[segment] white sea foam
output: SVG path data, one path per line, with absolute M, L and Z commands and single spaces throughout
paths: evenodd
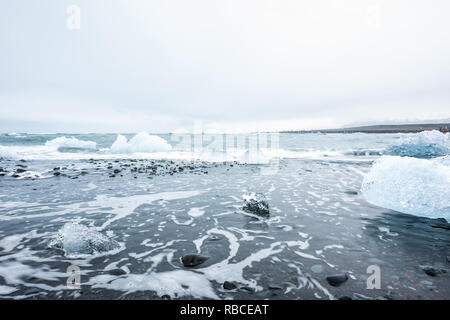
M 17 153 L 13 150 L 11 148 L 3 146 L 0 146 L 0 158 L 12 159 L 17 158 Z
M 150 272 L 146 274 L 129 274 L 118 278 L 114 276 L 106 275 L 102 275 L 91 278 L 89 282 L 92 284 L 92 288 L 104 288 L 123 291 L 129 293 L 133 292 L 150 290 L 156 292 L 159 296 L 168 295 L 174 298 L 186 297 L 219 299 L 212 288 L 210 282 L 202 275 L 195 272 L 180 270 L 165 272 Z
M 66 138 L 68 137 L 62 136 L 46 142 L 45 145 L 49 147 L 52 147 L 57 149 L 62 148 L 83 149 L 93 150 L 97 149 L 97 145 L 96 142 L 90 141 L 86 141 L 80 140 L 74 137 Z
M 437 161 L 404 157 L 396 157 L 384 156 L 375 162 L 369 173 L 365 175 L 362 187 L 362 192 L 367 201 L 376 205 L 405 213 L 433 218 L 441 218 L 450 219 L 450 167 Z
M 110 149 L 112 153 L 130 154 L 135 153 L 143 153 L 166 152 L 172 149 L 171 145 L 167 143 L 167 141 L 162 138 L 157 136 L 151 135 L 145 132 L 141 132 L 136 135 L 128 141 L 125 136 L 118 134 L 116 141 L 112 145 Z

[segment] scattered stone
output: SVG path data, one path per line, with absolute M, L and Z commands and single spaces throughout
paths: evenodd
M 276 291 L 277 290 L 283 290 L 283 288 L 279 286 L 275 285 L 269 285 L 268 288 L 270 290 Z
M 28 171 L 26 170 L 21 168 L 17 168 L 16 171 L 18 173 L 22 173 Z
M 226 281 L 223 284 L 223 288 L 226 290 L 233 290 L 237 288 L 238 287 L 234 284 L 230 282 Z
M 171 300 L 171 297 L 169 295 L 165 294 L 166 295 L 162 295 L 161 298 L 163 300 Z
M 120 173 L 122 171 L 118 169 L 115 169 L 114 172 L 116 174 Z
M 345 193 L 351 195 L 356 195 L 359 193 L 357 191 L 353 190 L 348 190 L 343 193 Z
M 62 174 L 58 171 L 56 171 L 52 174 L 55 176 L 59 176 Z
M 122 269 L 118 268 L 120 269 L 114 269 L 109 271 L 108 273 L 111 275 L 118 276 L 126 274 L 126 272 Z
M 334 287 L 340 286 L 340 285 L 348 280 L 348 275 L 346 274 L 338 274 L 336 275 L 332 275 L 327 277 L 326 279 L 328 283 L 332 286 L 336 286 Z
M 442 268 L 438 269 L 431 266 L 423 266 L 422 269 L 427 275 L 434 277 L 438 276 L 436 275 L 447 273 L 447 270 Z
M 181 258 L 181 261 L 185 267 L 194 267 L 199 265 L 209 259 L 209 257 L 202 256 L 193 254 L 189 255 L 186 255 Z
M 434 268 L 430 266 L 424 266 L 426 267 L 422 267 L 422 270 L 428 275 L 433 277 L 437 276 L 438 272 L 439 271 Z
M 264 195 L 259 193 L 257 194 L 252 193 L 252 194 L 244 196 L 244 203 L 243 210 L 247 212 L 255 214 L 259 216 L 267 217 L 270 215 L 268 202 L 266 200 Z
M 254 293 L 255 291 L 255 289 L 247 286 L 243 286 L 238 289 L 242 292 L 249 293 Z

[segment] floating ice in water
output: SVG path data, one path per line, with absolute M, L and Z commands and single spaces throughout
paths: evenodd
M 399 143 L 391 146 L 386 149 L 385 154 L 403 156 L 425 158 L 448 155 L 450 152 L 449 134 L 442 133 L 436 130 L 424 131 L 401 139 Z
M 82 255 L 89 255 L 107 252 L 113 250 L 120 249 L 120 244 L 92 228 L 76 223 L 66 223 L 59 232 L 55 240 L 52 241 L 50 245 L 53 247 L 64 250 L 66 256 L 70 256 L 74 257 Z
M 46 142 L 45 145 L 49 147 L 54 147 L 58 149 L 62 148 L 77 149 L 81 149 L 96 150 L 97 148 L 96 142 L 90 141 L 86 141 L 80 140 L 74 137 L 68 138 L 64 136 L 62 136 Z
M 364 177 L 362 188 L 362 192 L 367 201 L 375 205 L 410 214 L 432 218 L 441 218 L 450 219 L 450 167 L 438 161 L 405 157 L 398 157 L 384 156 L 375 162 L 369 173 Z
M 118 134 L 116 141 L 112 145 L 110 149 L 112 153 L 121 153 L 128 154 L 140 152 L 143 153 L 164 152 L 169 151 L 172 149 L 171 145 L 166 142 L 163 138 L 157 136 L 151 135 L 145 132 L 141 132 L 136 135 L 128 141 L 125 136 Z

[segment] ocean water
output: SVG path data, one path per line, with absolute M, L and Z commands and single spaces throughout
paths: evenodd
M 0 298 L 5 299 L 267 299 L 335 299 L 343 296 L 391 299 L 450 299 L 450 152 L 449 135 L 431 131 L 414 134 L 237 134 L 39 134 L 9 133 L 0 135 Z M 254 193 L 263 194 L 269 206 L 270 216 L 261 217 L 244 210 L 244 199 Z M 381 269 L 381 289 L 367 289 L 368 267 L 375 265 Z M 180 259 L 186 254 L 196 254 L 209 258 L 194 268 L 185 267 Z M 347 273 L 350 279 L 338 287 L 331 286 L 326 279 L 328 275 Z M 80 288 L 66 285 L 73 275 L 71 270 L 79 270 Z M 226 280 L 237 287 L 228 291 L 222 286 Z M 433 267 L 437 274 L 432 277 L 423 270 Z

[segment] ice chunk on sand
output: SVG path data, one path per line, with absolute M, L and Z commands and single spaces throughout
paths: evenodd
M 370 171 L 364 178 L 362 186 L 362 193 L 367 201 L 375 205 L 410 214 L 432 218 L 441 218 L 450 219 L 450 166 L 446 165 L 442 162 L 430 160 L 405 157 L 398 157 L 384 156 L 376 161 Z
M 121 248 L 120 247 L 119 243 L 109 238 L 108 237 L 92 228 L 76 223 L 66 223 L 59 232 L 56 238 L 49 244 L 53 247 L 64 250 L 66 256 L 74 256 L 98 254 Z

